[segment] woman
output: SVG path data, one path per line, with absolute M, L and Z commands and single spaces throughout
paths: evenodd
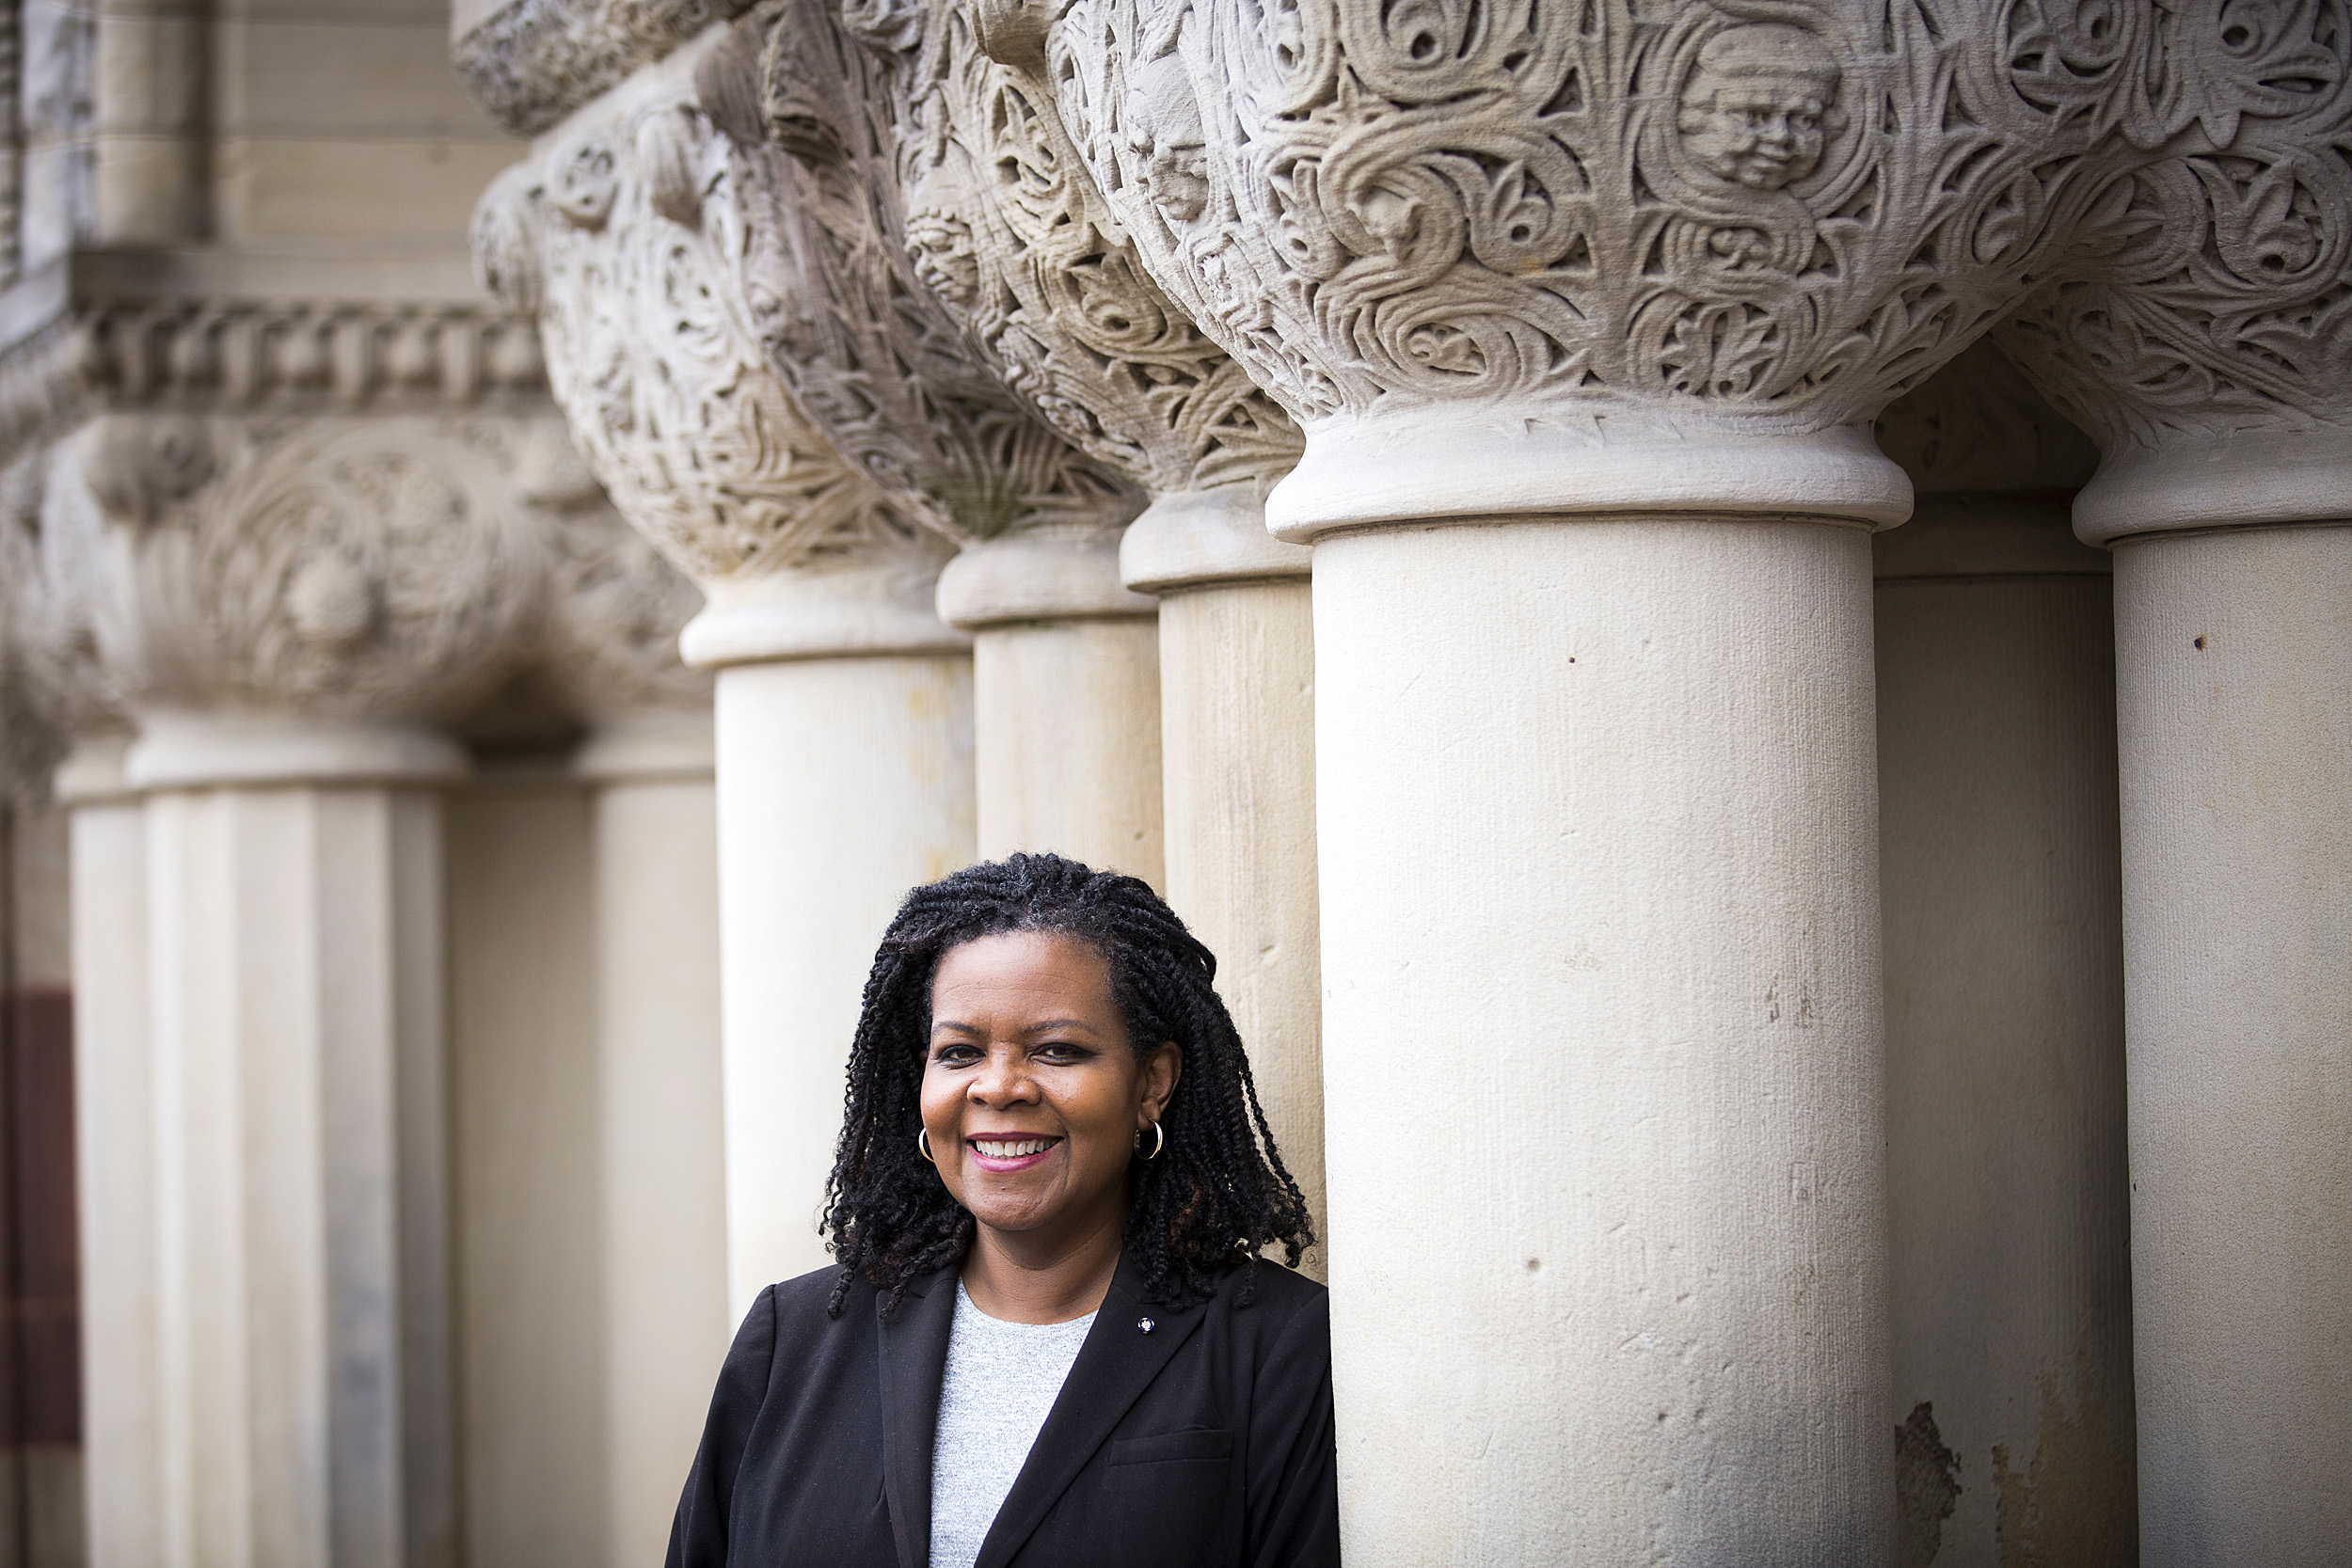
M 824 1222 L 838 1265 L 764 1291 L 729 1352 L 673 1531 L 671 1568 L 1245 1568 L 1338 1563 L 1327 1292 L 1258 1253 L 1279 1242 L 1293 1265 L 1311 1237 L 1302 1196 L 1275 1151 L 1234 1026 L 1211 986 L 1216 960 L 1145 883 L 1049 855 L 1018 855 L 914 891 L 886 932 L 866 987 Z

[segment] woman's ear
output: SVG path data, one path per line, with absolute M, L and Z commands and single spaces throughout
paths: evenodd
M 1139 1131 L 1161 1118 L 1181 1075 L 1183 1051 L 1174 1041 L 1164 1041 L 1144 1059 L 1140 1078 L 1141 1096 Z

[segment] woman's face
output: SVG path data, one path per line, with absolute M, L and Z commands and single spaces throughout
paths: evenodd
M 921 1117 L 941 1178 L 951 1194 L 983 1227 L 1051 1245 L 1061 1233 L 1077 1240 L 1125 1212 L 1127 1173 L 1136 1134 L 1160 1117 L 1180 1070 L 1180 1048 L 1165 1042 L 1139 1060 L 1112 997 L 1107 963 L 1091 946 L 1061 934 L 1025 931 L 993 934 L 957 945 L 940 958 L 932 984 L 932 1022 L 921 1094 Z

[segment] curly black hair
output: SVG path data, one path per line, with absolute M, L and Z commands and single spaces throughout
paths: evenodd
M 888 1293 L 883 1311 L 894 1310 L 913 1278 L 961 1262 L 976 1226 L 917 1149 L 920 1085 L 928 1057 L 932 978 L 944 953 L 973 939 L 1007 931 L 1051 931 L 1087 942 L 1106 960 L 1115 1002 L 1139 1056 L 1168 1040 L 1180 1046 L 1184 1070 L 1160 1120 L 1167 1139 L 1159 1157 L 1130 1166 L 1131 1198 L 1124 1240 L 1153 1301 L 1206 1296 L 1237 1254 L 1248 1268 L 1239 1299 L 1248 1302 L 1260 1251 L 1280 1242 L 1293 1267 L 1313 1239 L 1307 1203 L 1275 1147 L 1236 1028 L 1212 985 L 1216 959 L 1143 880 L 1041 852 L 972 866 L 910 893 L 884 934 L 867 982 L 848 1069 L 846 1109 L 822 1223 L 841 1269 L 829 1302 L 836 1318 L 858 1274 Z

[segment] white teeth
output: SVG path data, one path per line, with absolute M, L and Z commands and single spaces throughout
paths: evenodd
M 998 1159 L 1021 1158 L 1039 1153 L 1049 1148 L 1054 1140 L 1046 1139 L 1003 1140 L 989 1140 L 976 1139 L 973 1144 L 977 1152 L 985 1157 Z

